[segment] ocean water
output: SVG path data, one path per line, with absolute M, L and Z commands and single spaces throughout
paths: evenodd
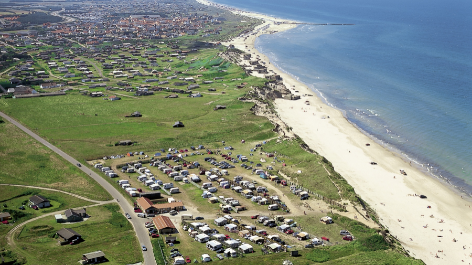
M 256 40 L 256 48 L 268 56 L 273 64 L 308 85 L 329 104 L 343 111 L 346 117 L 359 128 L 387 147 L 401 154 L 419 167 L 470 193 L 472 188 L 472 31 L 469 27 L 472 23 L 472 1 L 460 0 L 447 1 L 443 0 L 387 1 L 360 0 L 356 1 L 340 0 L 321 1 L 313 0 L 294 0 L 290 1 L 274 0 L 215 0 L 214 2 L 245 10 L 308 23 L 351 23 L 356 25 L 346 26 L 329 25 L 325 26 L 301 25 L 294 29 L 276 34 L 262 36 Z

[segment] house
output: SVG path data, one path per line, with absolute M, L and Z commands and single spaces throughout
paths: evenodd
M 140 207 L 142 211 L 148 214 L 154 214 L 158 212 L 158 211 L 154 205 L 150 200 L 150 199 L 144 197 L 140 197 L 137 201 L 138 206 Z
M 253 247 L 251 245 L 244 243 L 242 245 L 238 247 L 238 250 L 243 253 L 250 253 L 254 252 Z
M 166 213 L 172 211 L 170 210 L 180 211 L 184 210 L 184 207 L 183 202 L 179 201 L 177 202 L 166 203 L 160 204 L 155 204 L 154 207 L 156 209 L 157 213 Z
M 173 126 L 174 128 L 179 127 L 184 127 L 184 124 L 182 122 L 178 121 L 176 122 L 175 122 Z
M 178 231 L 177 230 L 172 222 L 169 217 L 163 216 L 160 215 L 153 218 L 152 219 L 153 222 L 159 234 L 170 234 L 175 233 Z
M 42 208 L 49 207 L 51 206 L 50 201 L 42 196 L 38 195 L 35 195 L 29 198 L 30 206 L 32 207 L 37 206 L 35 207 Z
M 3 212 L 1 213 L 0 214 L 0 222 L 7 221 L 11 219 L 11 215 L 7 212 Z
M 223 226 L 227 224 L 227 219 L 223 217 L 221 217 L 219 218 L 214 220 L 214 223 L 218 226 Z
M 85 263 L 86 264 L 93 264 L 98 263 L 105 262 L 108 260 L 105 258 L 105 254 L 101 251 L 94 251 L 96 252 L 92 252 L 84 254 L 83 253 L 82 259 Z
M 69 228 L 63 228 L 57 232 L 55 233 L 65 241 L 68 242 L 76 241 L 81 239 L 81 235 Z
M 65 215 L 67 220 L 67 222 L 75 222 L 82 221 L 84 217 L 86 217 L 87 216 L 85 208 L 77 210 L 69 209 L 65 211 Z
M 212 240 L 206 243 L 206 247 L 211 250 L 216 251 L 222 248 L 222 244 L 219 242 L 215 240 Z

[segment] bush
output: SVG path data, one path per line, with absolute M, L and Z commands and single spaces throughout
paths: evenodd
M 388 244 L 381 235 L 373 235 L 364 239 L 359 239 L 358 241 L 359 245 L 359 249 L 365 251 L 370 251 L 385 250 L 389 248 Z

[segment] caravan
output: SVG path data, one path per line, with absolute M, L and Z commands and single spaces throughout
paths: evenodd
M 278 210 L 279 208 L 277 204 L 272 204 L 268 206 L 268 210 L 274 211 L 272 210 Z

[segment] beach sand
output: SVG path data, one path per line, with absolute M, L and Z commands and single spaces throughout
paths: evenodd
M 254 42 L 258 35 L 288 30 L 295 27 L 291 22 L 259 14 L 230 9 L 230 11 L 265 20 L 264 24 L 256 28 L 253 34 L 237 38 L 226 44 L 233 44 L 237 48 L 260 58 L 270 70 L 282 76 L 284 84 L 295 94 L 301 94 L 301 100 L 289 100 L 279 99 L 275 100 L 276 109 L 281 119 L 314 150 L 329 160 L 337 171 L 354 187 L 356 192 L 376 211 L 380 218 L 380 222 L 399 240 L 411 256 L 422 260 L 427 264 L 472 264 L 472 213 L 470 200 L 465 199 L 444 184 L 414 167 L 407 161 L 378 144 L 360 131 L 345 118 L 340 111 L 327 105 L 308 87 L 270 64 L 268 58 L 254 49 Z M 422 199 L 415 195 L 425 194 L 428 198 Z M 400 169 L 406 170 L 407 176 L 400 174 Z M 274 21 L 284 23 L 275 25 Z M 374 161 L 378 165 L 370 165 Z

